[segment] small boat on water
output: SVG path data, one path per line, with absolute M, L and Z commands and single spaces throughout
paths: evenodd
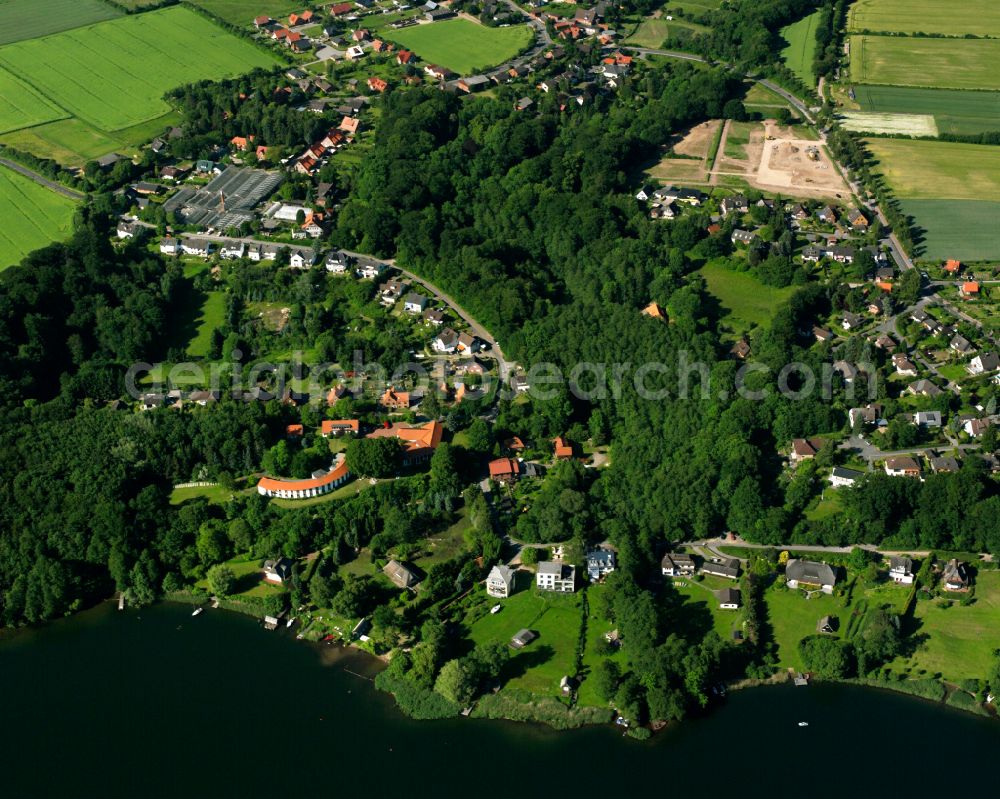
M 203 607 L 198 607 L 193 610 L 193 611 L 191 615 L 196 616 L 202 613 L 204 609 Z
M 805 721 L 801 721 L 797 723 L 799 727 L 808 727 L 809 723 Z
M 286 628 L 290 628 L 294 623 L 295 621 L 295 617 L 291 617 L 287 620 L 286 624 Z

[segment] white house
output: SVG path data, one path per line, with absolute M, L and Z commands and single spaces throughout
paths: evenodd
M 513 591 L 516 577 L 516 570 L 510 568 L 502 564 L 496 564 L 491 570 L 486 580 L 486 590 L 489 596 L 496 598 L 508 598 Z
M 207 257 L 210 253 L 213 246 L 212 242 L 204 239 L 194 238 L 182 240 L 181 247 L 182 252 L 186 255 L 192 256 Z
M 135 233 L 136 227 L 134 224 L 123 220 L 119 222 L 116 229 L 117 237 L 120 239 L 128 239 L 133 237 Z
M 304 250 L 297 250 L 290 254 L 289 266 L 296 269 L 308 269 L 315 261 L 315 252 L 309 249 Z
M 247 250 L 245 243 L 241 241 L 228 241 L 220 248 L 220 257 L 227 260 L 243 258 Z
M 458 344 L 458 335 L 452 328 L 443 328 L 432 341 L 432 347 L 434 351 L 446 354 L 451 354 L 456 351 Z
M 160 252 L 163 254 L 176 255 L 180 249 L 180 242 L 174 238 L 163 238 L 160 243 Z
M 980 375 L 1000 369 L 1000 356 L 994 353 L 979 354 L 971 360 L 967 368 L 968 372 L 973 375 Z
M 356 270 L 356 274 L 363 279 L 376 279 L 381 276 L 385 266 L 380 262 L 365 262 Z
M 851 486 L 864 477 L 864 473 L 862 472 L 838 466 L 833 468 L 829 480 L 831 486 L 838 487 Z
M 409 293 L 404 299 L 404 311 L 408 313 L 422 313 L 429 301 L 427 297 L 414 293 Z
M 351 259 L 347 254 L 342 251 L 334 251 L 329 254 L 325 260 L 325 267 L 327 271 L 333 274 L 346 274 L 351 264 Z
M 538 564 L 536 576 L 536 583 L 539 590 L 571 593 L 575 591 L 575 566 L 552 561 L 543 561 Z
M 589 579 L 594 582 L 598 581 L 615 570 L 616 564 L 615 552 L 609 549 L 600 547 L 587 553 L 587 570 Z
M 695 571 L 695 564 L 692 558 L 688 555 L 676 553 L 665 554 L 661 562 L 661 571 L 663 576 L 668 576 L 673 577 L 685 575 L 692 575 Z
M 290 558 L 283 558 L 274 560 L 266 560 L 263 568 L 265 581 L 274 584 L 282 584 L 291 577 L 291 573 L 293 562 Z
M 738 610 L 741 603 L 741 593 L 738 589 L 726 588 L 715 593 L 720 609 L 733 610 Z
M 929 427 L 942 427 L 942 416 L 940 411 L 920 411 L 913 414 L 913 422 L 915 425 Z
M 890 557 L 890 563 L 889 576 L 894 582 L 902 584 L 912 584 L 914 577 L 912 570 L 912 559 L 905 557 Z

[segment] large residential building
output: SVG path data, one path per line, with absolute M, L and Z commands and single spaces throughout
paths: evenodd
M 536 583 L 539 590 L 543 590 L 559 592 L 575 592 L 575 566 L 554 561 L 543 561 L 538 564 L 536 576 Z
M 430 458 L 441 441 L 443 433 L 443 426 L 438 421 L 432 421 L 419 426 L 413 427 L 398 423 L 380 428 L 368 434 L 367 438 L 390 437 L 398 439 L 403 444 L 403 465 L 408 466 L 420 463 Z
M 332 491 L 349 480 L 351 476 L 346 460 L 342 460 L 328 471 L 320 471 L 314 472 L 311 478 L 298 480 L 264 477 L 259 480 L 257 487 L 259 494 L 270 497 L 275 497 L 289 499 L 303 499 L 322 495 Z
M 738 579 L 740 572 L 740 563 L 738 559 L 732 558 L 719 558 L 706 561 L 701 565 L 701 573 L 731 579 Z
M 668 576 L 673 577 L 685 575 L 694 575 L 696 568 L 695 563 L 691 557 L 687 555 L 678 553 L 671 553 L 664 556 L 661 562 L 661 571 L 663 576 Z

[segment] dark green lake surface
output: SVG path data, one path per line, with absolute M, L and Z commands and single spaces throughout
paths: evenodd
M 895 694 L 850 686 L 770 687 L 734 693 L 708 717 L 686 722 L 641 743 L 622 738 L 612 726 L 558 733 L 538 726 L 468 719 L 416 723 L 404 717 L 366 680 L 347 671 L 371 674 L 372 662 L 361 655 L 295 641 L 288 631 L 266 632 L 253 619 L 210 609 L 194 619 L 186 606 L 168 605 L 119 613 L 109 604 L 67 620 L 0 638 L 0 786 L 2 797 L 230 797 L 338 795 L 351 790 L 353 796 L 484 796 L 675 795 L 690 789 L 702 795 L 797 796 L 812 797 L 894 795 L 928 796 L 960 787 L 964 794 L 996 796 L 994 765 L 1000 746 L 1000 723 Z

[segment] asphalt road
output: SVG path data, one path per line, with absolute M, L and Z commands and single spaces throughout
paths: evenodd
M 80 201 L 86 199 L 84 194 L 50 180 L 20 164 L 0 157 L 0 164 L 28 178 L 37 184 L 56 192 L 73 200 Z

